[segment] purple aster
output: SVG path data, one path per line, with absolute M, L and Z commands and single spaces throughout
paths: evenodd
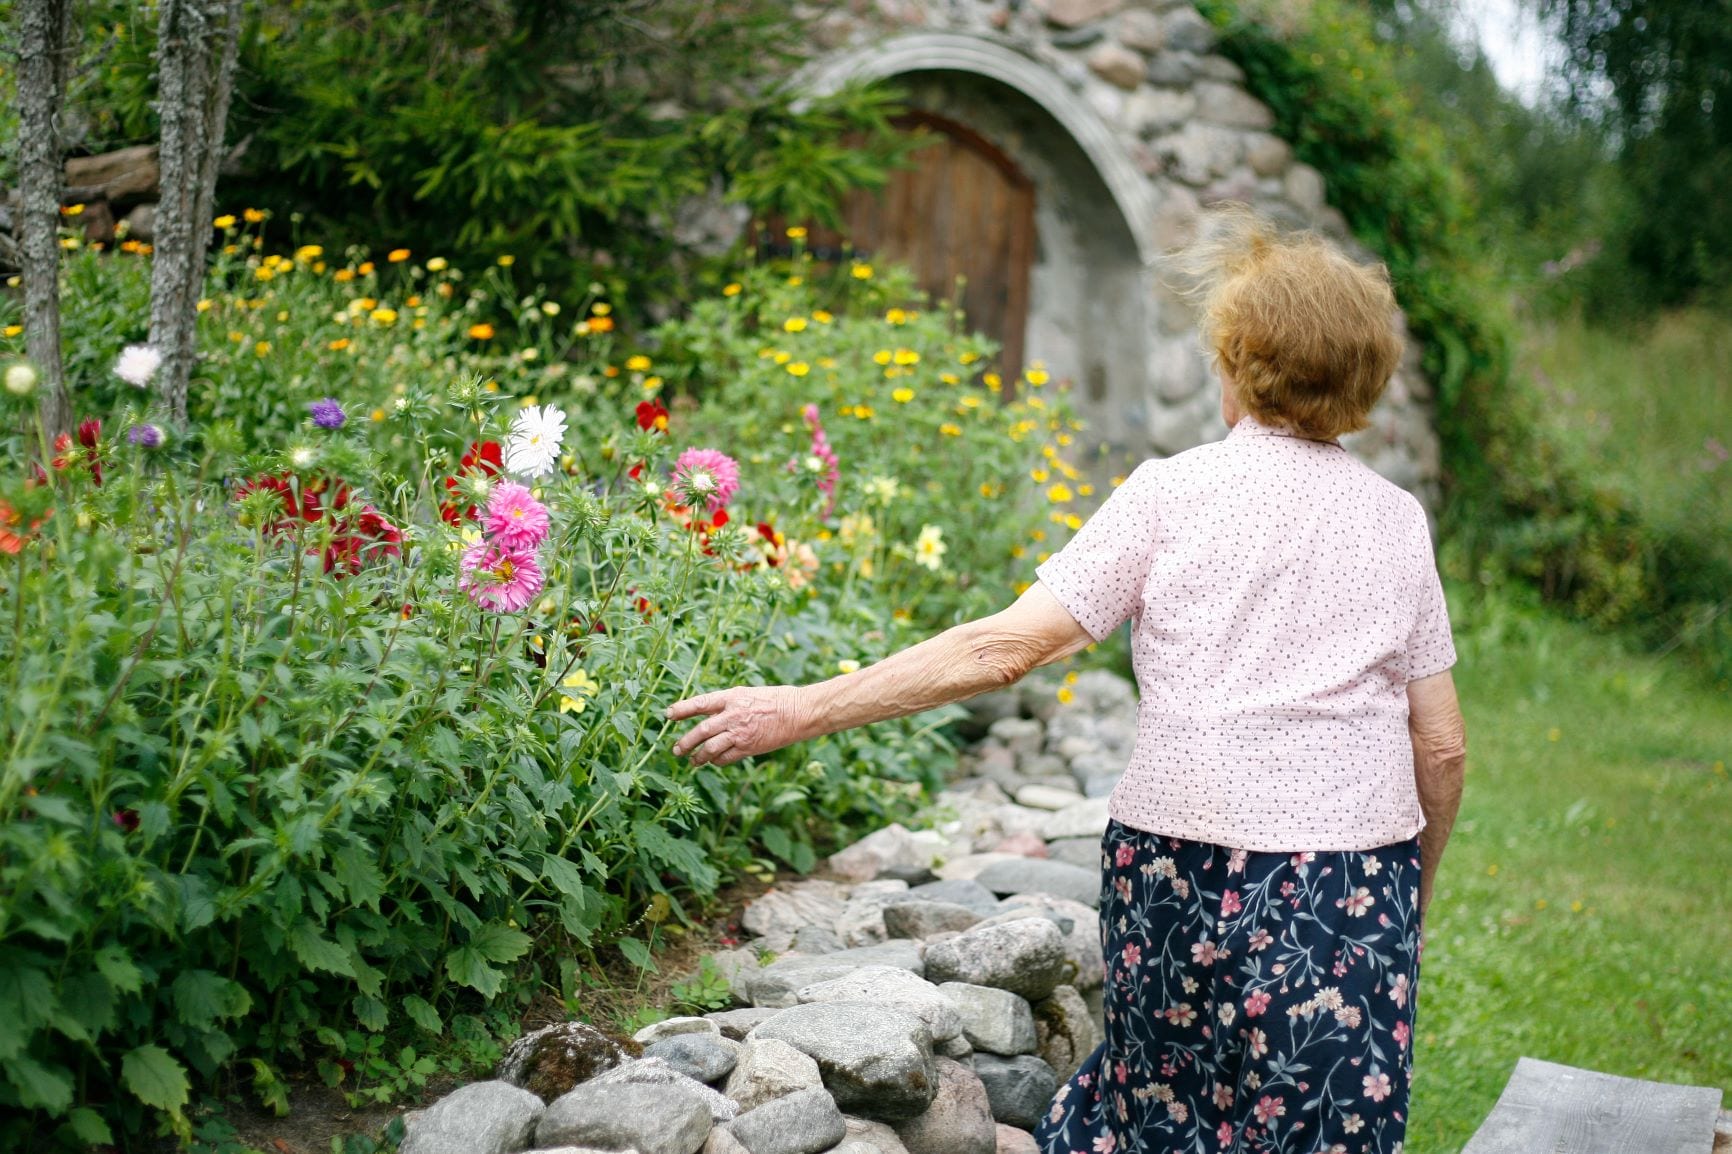
M 309 408 L 314 422 L 318 427 L 335 430 L 342 427 L 346 420 L 346 416 L 338 400 L 332 397 L 328 397 L 310 403 Z
M 161 446 L 163 439 L 162 429 L 153 424 L 141 424 L 130 427 L 128 434 L 128 439 L 131 444 L 147 448 L 155 448 Z

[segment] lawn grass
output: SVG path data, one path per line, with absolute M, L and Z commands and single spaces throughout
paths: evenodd
M 1449 590 L 1460 655 L 1456 675 L 1470 732 L 1469 774 L 1460 819 L 1441 873 L 1422 965 L 1410 1154 L 1458 1151 L 1492 1107 L 1519 1056 L 1526 1055 L 1632 1077 L 1732 1088 L 1732 825 L 1732 700 L 1682 667 L 1635 651 L 1628 642 L 1517 604 L 1506 594 L 1479 596 L 1460 585 Z

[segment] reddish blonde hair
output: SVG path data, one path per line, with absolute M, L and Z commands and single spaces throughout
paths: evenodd
M 1286 233 L 1241 205 L 1207 211 L 1199 239 L 1173 257 L 1174 266 L 1191 278 L 1188 294 L 1198 305 L 1204 340 L 1230 383 L 1239 406 L 1262 423 L 1326 441 L 1363 428 L 1403 354 L 1395 300 L 1385 266 L 1357 264 L 1313 232 Z

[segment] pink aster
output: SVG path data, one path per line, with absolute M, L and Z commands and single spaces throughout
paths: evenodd
M 484 609 L 497 613 L 515 613 L 524 610 L 543 588 L 544 577 L 532 550 L 507 548 L 493 542 L 483 542 L 467 548 L 461 559 L 459 588 L 468 593 L 472 600 Z
M 507 549 L 533 549 L 547 537 L 549 530 L 549 514 L 547 508 L 535 498 L 526 486 L 505 480 L 494 485 L 488 499 L 484 527 L 490 538 L 497 544 Z
M 725 506 L 739 488 L 739 466 L 733 459 L 715 449 L 687 449 L 676 459 L 672 479 L 677 495 L 683 504 L 694 507 L 702 501 L 712 513 Z

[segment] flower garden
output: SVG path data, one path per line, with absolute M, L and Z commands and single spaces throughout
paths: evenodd
M 188 1105 L 219 1079 L 283 1109 L 286 1071 L 318 1067 L 333 1084 L 355 1076 L 345 1032 L 489 1054 L 538 996 L 579 1009 L 585 971 L 619 956 L 647 967 L 652 939 L 679 934 L 729 880 L 809 868 L 844 837 L 911 811 L 948 762 L 950 710 L 834 736 L 741 765 L 692 767 L 673 757 L 665 705 L 706 687 L 839 677 L 933 630 L 1002 605 L 1075 526 L 1091 487 L 1077 465 L 1077 423 L 1038 365 L 1007 386 L 991 372 L 992 349 L 892 269 L 791 259 L 754 266 L 659 329 L 625 323 L 601 294 L 558 300 L 519 280 L 509 254 L 480 271 L 406 251 L 329 253 L 254 212 L 218 218 L 223 243 L 206 289 L 189 427 L 177 427 L 157 410 L 145 331 L 149 246 L 66 252 L 68 364 L 77 435 L 10 434 L 0 492 L 0 733 L 9 763 L 0 792 L 0 1079 L 9 1149 L 30 1129 L 96 1143 L 153 1131 L 189 1132 Z M 0 313 L 8 429 L 28 427 L 36 407 L 16 317 Z

